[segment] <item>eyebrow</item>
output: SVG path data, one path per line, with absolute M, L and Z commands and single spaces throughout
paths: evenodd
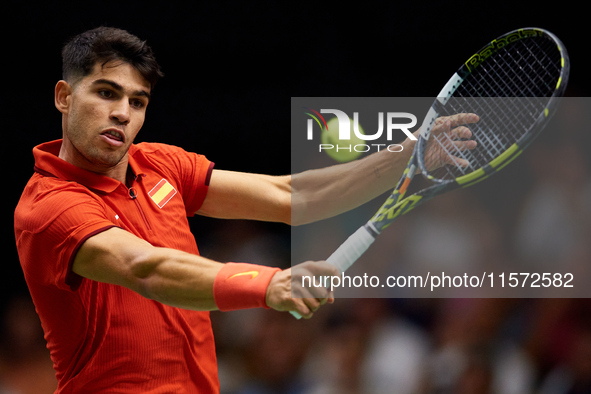
M 105 84 L 110 86 L 115 90 L 122 92 L 125 90 L 122 85 L 119 84 L 113 81 L 108 79 L 101 78 L 92 82 L 92 85 L 98 85 Z M 133 96 L 145 96 L 149 101 L 151 97 L 150 93 L 144 90 L 137 90 L 133 92 L 132 93 Z

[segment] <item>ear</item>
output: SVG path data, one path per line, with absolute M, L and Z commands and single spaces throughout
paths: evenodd
M 68 113 L 71 103 L 71 97 L 73 90 L 71 86 L 65 80 L 61 80 L 56 83 L 55 89 L 55 105 L 58 110 L 64 114 Z

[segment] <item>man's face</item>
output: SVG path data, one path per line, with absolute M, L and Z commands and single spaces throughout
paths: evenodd
M 66 149 L 67 161 L 86 169 L 101 173 L 108 173 L 118 166 L 127 166 L 127 151 L 143 124 L 151 90 L 150 85 L 132 65 L 119 61 L 112 61 L 103 66 L 96 64 L 92 73 L 73 85 L 67 108 L 63 113 L 64 143 L 62 149 Z

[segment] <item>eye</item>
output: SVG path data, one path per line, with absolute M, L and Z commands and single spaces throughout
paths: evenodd
M 114 96 L 112 91 L 104 89 L 105 90 L 99 90 L 98 93 L 101 97 L 108 99 L 113 98 L 113 96 Z
M 137 109 L 142 109 L 144 106 L 145 108 L 145 103 L 141 100 L 131 100 L 130 102 L 131 106 Z

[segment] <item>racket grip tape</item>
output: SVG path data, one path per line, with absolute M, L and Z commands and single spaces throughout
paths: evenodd
M 363 226 L 354 233 L 333 252 L 326 261 L 337 268 L 342 272 L 344 272 L 354 264 L 357 260 L 369 247 L 375 240 L 375 237 Z M 291 314 L 298 319 L 300 319 L 301 315 L 294 311 L 290 311 Z
M 375 240 L 375 238 L 363 225 L 354 233 L 334 252 L 331 255 L 326 261 L 337 268 L 342 272 L 344 272 L 353 265 Z

